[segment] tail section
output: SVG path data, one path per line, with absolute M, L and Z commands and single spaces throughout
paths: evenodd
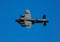
M 44 13 L 43 18 L 43 25 L 46 26 L 46 24 L 48 21 L 46 19 L 46 15 Z

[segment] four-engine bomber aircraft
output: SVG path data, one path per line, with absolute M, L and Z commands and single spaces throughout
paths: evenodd
M 41 19 L 32 19 L 31 17 L 30 10 L 26 9 L 28 10 L 26 10 L 24 15 L 21 15 L 21 18 L 17 18 L 16 21 L 17 22 L 23 27 L 31 28 L 31 25 L 37 23 L 43 23 L 44 26 L 46 26 L 46 22 L 47 24 L 48 20 L 46 20 L 46 15 L 44 13 L 42 21 Z

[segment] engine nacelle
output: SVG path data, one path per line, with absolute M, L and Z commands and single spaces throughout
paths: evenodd
M 24 17 L 24 15 L 19 15 L 22 17 Z

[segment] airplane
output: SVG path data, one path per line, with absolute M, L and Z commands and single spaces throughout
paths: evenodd
M 44 13 L 42 21 L 41 19 L 32 19 L 31 17 L 30 10 L 28 8 L 26 11 L 25 9 L 25 14 L 23 15 L 21 15 L 20 14 L 21 18 L 17 18 L 16 21 L 17 22 L 23 27 L 31 28 L 32 24 L 39 23 L 43 23 L 44 26 L 46 26 L 46 22 L 47 24 L 48 20 L 46 20 L 46 15 Z

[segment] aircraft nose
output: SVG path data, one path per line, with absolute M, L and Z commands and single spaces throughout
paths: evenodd
M 16 21 L 17 22 L 20 20 L 17 18 Z

